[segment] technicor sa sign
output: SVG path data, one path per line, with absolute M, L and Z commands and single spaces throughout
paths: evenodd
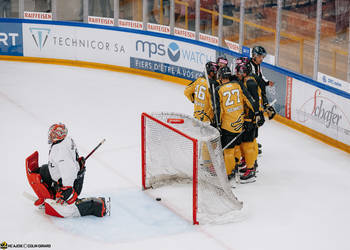
M 0 55 L 6 55 L 23 56 L 23 42 L 22 29 L 22 25 L 17 23 L 0 23 Z
M 43 49 L 48 39 L 50 33 L 50 29 L 46 28 L 39 28 L 31 27 L 33 28 L 29 28 L 29 30 L 35 43 L 36 47 L 38 47 L 41 51 Z

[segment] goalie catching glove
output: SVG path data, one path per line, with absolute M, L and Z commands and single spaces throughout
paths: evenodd
M 75 191 L 73 187 L 69 186 L 63 186 L 62 188 L 61 186 L 56 194 L 56 198 L 57 200 L 56 202 L 62 205 L 66 202 L 67 203 L 70 205 L 74 203 L 76 200 L 78 196 L 78 195 Z
M 273 119 L 276 114 L 276 113 L 275 109 L 271 106 L 270 105 L 266 105 L 265 108 L 264 112 L 265 111 L 267 113 L 269 120 Z

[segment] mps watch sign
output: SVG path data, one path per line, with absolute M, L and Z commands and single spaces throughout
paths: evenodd
M 135 39 L 133 54 L 131 52 L 130 63 L 130 67 L 161 73 L 191 80 L 198 78 L 202 73 L 206 62 L 215 60 L 215 50 L 187 43 L 163 38 L 135 35 L 134 39 Z
M 292 82 L 289 83 L 291 92 L 291 103 L 286 105 L 291 105 L 291 116 L 292 120 L 346 144 L 350 145 L 350 104 L 349 99 L 334 94 L 325 90 L 319 89 L 314 86 L 292 78 Z
M 18 23 L 0 23 L 0 55 L 22 56 L 23 56 L 23 48 L 22 29 L 22 24 Z

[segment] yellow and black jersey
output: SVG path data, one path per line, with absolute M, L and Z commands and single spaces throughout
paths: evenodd
M 222 130 L 223 129 L 233 133 L 241 133 L 245 119 L 245 107 L 255 112 L 254 106 L 256 106 L 253 99 L 248 99 L 241 87 L 238 81 L 233 81 L 220 86 L 216 89 L 216 93 L 217 111 Z
M 263 106 L 263 102 L 262 93 L 261 89 L 254 76 L 250 75 L 251 76 L 246 77 L 243 82 L 243 85 L 247 90 L 251 96 L 254 100 L 257 105 L 258 111 L 262 111 L 264 110 Z M 245 107 L 245 113 L 247 117 L 253 121 L 254 115 L 255 114 L 251 112 L 253 111 Z
M 214 114 L 213 112 L 211 94 L 210 88 L 208 85 L 207 80 L 203 77 L 199 77 L 198 79 L 189 84 L 185 90 L 184 91 L 185 96 L 194 104 L 194 117 L 199 120 L 204 122 L 209 121 L 213 121 Z

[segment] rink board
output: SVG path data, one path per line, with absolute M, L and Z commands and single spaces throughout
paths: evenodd
M 91 24 L 55 21 L 48 21 L 13 19 L 0 19 L 0 32 L 7 40 L 0 40 L 0 55 L 11 56 L 18 56 L 64 60 L 90 63 L 108 65 L 136 70 L 158 74 L 183 79 L 185 83 L 200 76 L 207 61 L 214 61 L 217 56 L 225 54 L 230 62 L 229 66 L 233 68 L 233 59 L 243 55 L 208 42 L 203 42 L 172 35 L 140 30 Z M 276 99 L 275 108 L 279 115 L 315 131 L 321 135 L 325 135 L 339 142 L 343 150 L 350 152 L 350 145 L 349 134 L 350 128 L 349 117 L 350 103 L 349 105 L 350 94 L 346 92 L 290 71 L 267 63 L 262 63 L 262 69 L 266 77 L 276 84 L 272 87 L 267 87 L 267 95 L 270 103 Z

